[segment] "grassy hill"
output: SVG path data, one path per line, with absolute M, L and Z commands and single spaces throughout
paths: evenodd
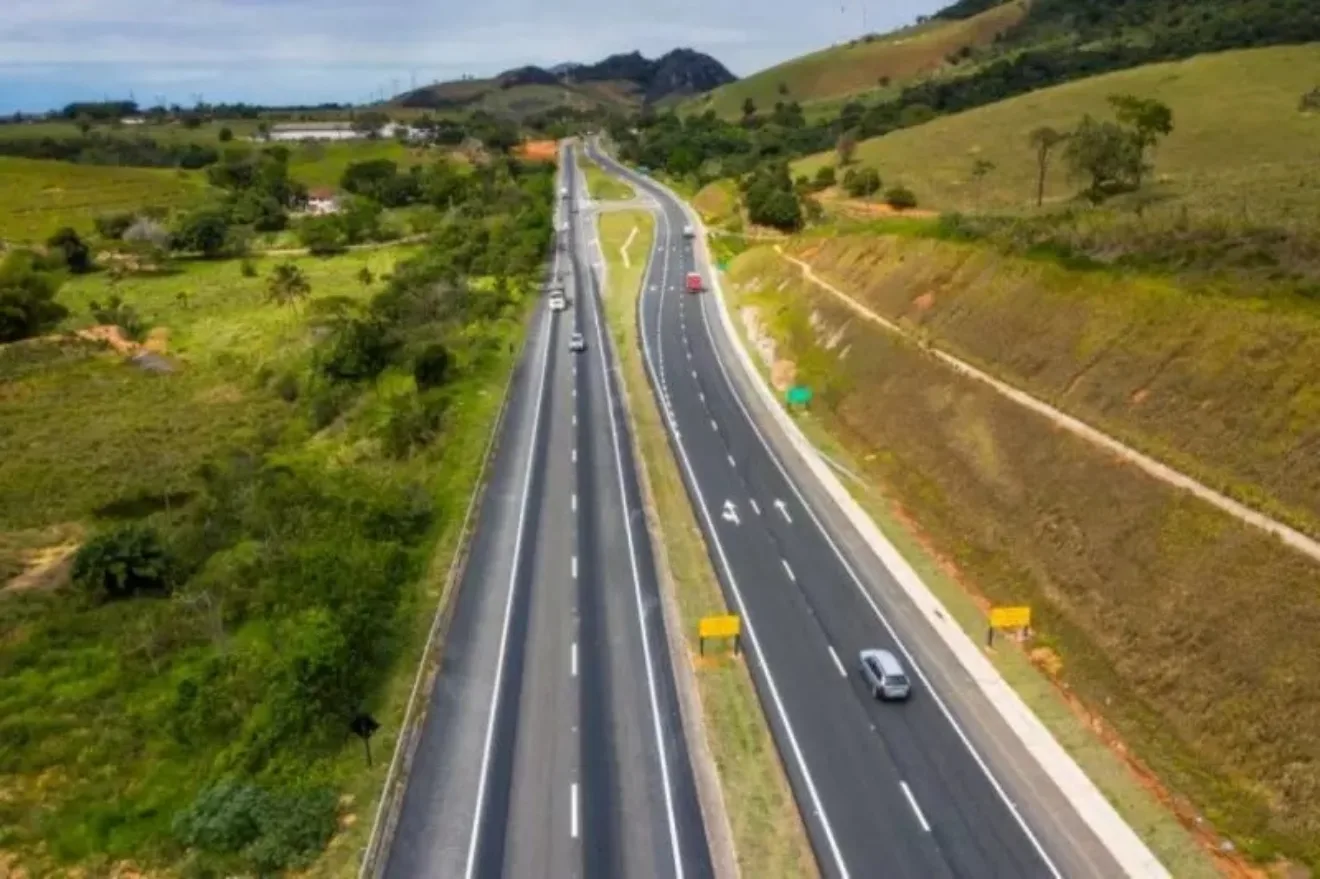
M 202 173 L 179 170 L 80 165 L 56 161 L 0 157 L 0 189 L 5 195 L 0 201 L 0 239 L 16 242 L 40 242 L 62 226 L 71 226 L 82 232 L 90 232 L 96 215 L 152 207 L 182 207 L 201 201 L 209 188 Z
M 1036 162 L 1026 137 L 1038 125 L 1071 129 L 1085 112 L 1109 119 L 1108 96 L 1122 92 L 1162 100 L 1173 109 L 1175 129 L 1154 154 L 1157 181 L 1146 197 L 1158 198 L 1160 209 L 1251 219 L 1258 222 L 1320 224 L 1320 175 L 1315 162 L 1315 144 L 1320 141 L 1320 113 L 1301 111 L 1301 97 L 1320 84 L 1320 43 L 1220 53 L 1108 74 L 1039 91 L 862 142 L 855 153 L 857 163 L 878 168 L 886 184 L 901 182 L 914 189 L 923 206 L 958 211 L 1026 211 L 1034 207 Z M 1047 198 L 1054 203 L 1070 199 L 1080 186 L 1067 180 L 1062 161 L 1056 159 L 1048 181 Z M 838 161 L 830 152 L 796 162 L 793 173 L 814 174 L 818 167 Z M 978 183 L 970 173 L 977 159 L 992 162 L 995 168 Z
M 703 112 L 710 108 L 723 118 L 741 117 L 744 101 L 750 97 L 759 108 L 768 109 L 779 101 L 798 101 L 809 115 L 838 109 L 837 105 L 848 99 L 871 99 L 897 93 L 905 83 L 952 68 L 949 58 L 966 49 L 989 46 L 1001 34 L 1020 21 L 1026 10 L 1025 0 L 1016 0 L 967 19 L 954 21 L 935 20 L 886 35 L 872 35 L 794 59 L 684 102 L 681 112 Z

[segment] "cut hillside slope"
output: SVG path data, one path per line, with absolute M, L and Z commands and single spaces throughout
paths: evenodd
M 1283 520 L 1315 538 L 1320 531 L 1320 347 L 1320 310 L 1303 300 L 1262 303 L 1189 292 L 1165 280 L 1073 272 L 1047 261 L 1016 259 L 976 246 L 892 236 L 853 235 L 827 239 L 796 239 L 785 251 L 808 262 L 816 273 L 877 314 L 907 325 L 949 352 L 1262 512 Z
M 1132 69 L 1058 86 L 864 141 L 856 148 L 857 163 L 877 168 L 886 182 L 903 182 L 914 190 L 923 205 L 945 210 L 1022 211 L 1034 208 L 1037 160 L 1026 139 L 1037 125 L 1071 130 L 1085 113 L 1110 119 L 1109 95 L 1130 94 L 1165 101 L 1173 111 L 1174 131 L 1154 152 L 1156 181 L 1148 194 L 1160 198 L 1158 210 L 1188 211 L 1199 216 L 1216 215 L 1271 224 L 1290 222 L 1320 225 L 1320 177 L 1313 147 L 1320 139 L 1320 113 L 1301 111 L 1301 97 L 1320 84 L 1320 43 L 1229 52 Z M 1054 159 L 1046 195 L 1051 203 L 1069 199 L 1081 186 L 1067 180 L 1061 158 Z M 794 164 L 794 174 L 814 174 L 819 167 L 837 161 L 832 153 L 821 153 Z M 971 174 L 976 160 L 991 161 L 996 167 L 978 183 Z
M 961 21 L 934 21 L 885 35 L 872 35 L 793 59 L 683 103 L 681 111 L 700 113 L 712 108 L 721 118 L 739 118 L 746 99 L 751 98 L 759 109 L 767 109 L 781 101 L 797 101 L 810 113 L 814 103 L 897 92 L 906 83 L 951 67 L 949 58 L 966 49 L 987 46 L 1021 19 L 1027 9 L 1023 0 L 1015 1 Z
M 1320 637 L 1320 565 L 1215 509 L 1117 460 L 929 356 L 922 348 L 857 318 L 854 312 L 802 276 L 769 247 L 757 247 L 732 261 L 727 287 L 737 308 L 753 307 L 777 344 L 775 358 L 795 363 L 798 380 L 817 389 L 813 413 L 898 513 L 984 604 L 1033 606 L 1033 655 L 1080 701 L 1112 724 L 1137 762 L 1149 765 L 1172 791 L 1191 798 L 1198 814 L 1252 856 L 1266 861 L 1278 855 L 1320 867 L 1320 754 L 1313 731 L 1320 727 L 1320 655 L 1311 647 Z M 972 265 L 965 255 L 946 266 L 939 289 L 912 278 L 903 301 L 943 315 L 941 327 L 978 323 L 986 336 L 1022 324 L 1044 309 L 1023 341 L 1066 359 L 1070 345 L 1099 354 L 1114 309 L 1126 291 L 1113 287 L 1075 292 L 1095 334 L 1069 332 L 1066 289 L 1038 289 L 1028 266 Z M 998 286 L 982 313 L 952 293 Z M 1238 357 L 1215 347 L 1207 368 Z M 956 306 L 939 312 L 941 297 L 950 297 Z M 906 253 L 903 267 L 927 254 Z M 1122 348 L 1146 356 L 1136 341 Z

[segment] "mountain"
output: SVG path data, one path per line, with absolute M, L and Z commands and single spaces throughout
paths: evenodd
M 440 110 L 479 109 L 501 116 L 520 119 L 562 108 L 580 111 L 631 111 L 648 104 L 696 95 L 734 81 L 735 77 L 717 59 L 688 48 L 678 48 L 652 61 L 638 52 L 612 55 L 592 65 L 568 62 L 545 68 L 534 66 L 519 67 L 485 79 L 467 79 L 434 84 L 399 95 L 392 103 L 406 107 Z

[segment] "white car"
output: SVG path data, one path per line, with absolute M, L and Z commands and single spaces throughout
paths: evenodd
M 690 239 L 695 237 L 695 231 L 692 225 L 685 225 L 683 229 L 683 233 L 684 237 Z
M 561 291 L 552 291 L 549 298 L 549 306 L 552 311 L 562 311 L 566 309 L 566 299 L 564 295 Z
M 582 333 L 578 332 L 573 332 L 570 338 L 569 347 L 570 351 L 575 352 L 580 352 L 585 351 L 585 339 Z

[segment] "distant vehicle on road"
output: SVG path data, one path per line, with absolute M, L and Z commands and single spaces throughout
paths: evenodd
M 573 332 L 570 338 L 569 347 L 570 351 L 575 352 L 580 352 L 585 351 L 585 338 L 581 332 Z
M 569 198 L 570 193 L 568 187 L 561 187 L 560 193 L 562 198 L 566 199 Z
M 704 285 L 700 274 L 696 272 L 689 272 L 686 276 L 685 288 L 688 293 L 699 293 L 703 291 Z
M 567 302 L 563 291 L 559 290 L 551 290 L 549 298 L 549 306 L 552 311 L 562 311 L 566 309 Z
M 683 234 L 685 238 L 691 239 L 695 237 L 695 231 L 692 225 L 684 225 Z
M 906 700 L 910 694 L 910 683 L 899 660 L 891 652 L 881 649 L 862 650 L 859 657 L 861 674 L 874 698 L 884 700 Z

